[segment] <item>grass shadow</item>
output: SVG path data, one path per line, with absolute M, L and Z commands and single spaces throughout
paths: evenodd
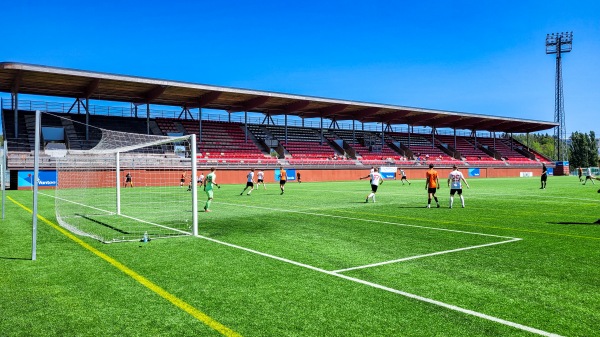
M 31 261 L 31 258 L 27 258 L 13 257 L 0 256 L 0 260 L 20 260 Z
M 567 222 L 569 221 L 561 222 L 550 222 L 550 224 L 567 225 L 600 225 L 600 219 L 598 220 L 590 223 L 584 222 Z

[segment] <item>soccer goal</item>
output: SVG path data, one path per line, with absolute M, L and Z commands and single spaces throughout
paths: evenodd
M 101 138 L 94 147 L 88 150 L 68 150 L 65 156 L 56 160 L 57 184 L 55 191 L 55 200 L 56 218 L 60 225 L 77 234 L 91 237 L 106 243 L 126 241 L 141 241 L 187 235 L 197 235 L 197 191 L 196 180 L 196 139 L 194 134 L 177 137 L 138 134 L 100 129 Z

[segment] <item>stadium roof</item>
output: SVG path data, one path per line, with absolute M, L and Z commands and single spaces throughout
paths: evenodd
M 272 115 L 288 114 L 307 118 L 320 117 L 339 120 L 355 120 L 366 123 L 373 122 L 442 128 L 450 128 L 519 133 L 542 131 L 555 127 L 558 123 L 523 119 L 463 113 L 439 110 L 326 98 L 216 86 L 193 83 L 87 71 L 9 62 L 1 62 L 0 67 L 0 92 L 7 92 L 51 96 L 148 104 L 224 110 L 230 112 L 256 112 Z

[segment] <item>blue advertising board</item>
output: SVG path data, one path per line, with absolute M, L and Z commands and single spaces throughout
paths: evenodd
M 471 177 L 479 177 L 480 175 L 480 168 L 469 168 L 468 171 L 468 176 Z
M 57 185 L 57 175 L 56 171 L 44 171 L 40 170 L 38 178 L 38 186 L 43 187 L 53 187 Z M 34 171 L 18 171 L 18 187 L 32 187 L 34 182 L 33 179 L 34 175 Z

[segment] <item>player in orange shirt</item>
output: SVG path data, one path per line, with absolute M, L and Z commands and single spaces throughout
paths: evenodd
M 426 174 L 426 188 L 428 191 L 428 201 L 427 208 L 430 208 L 431 200 L 433 196 L 438 208 L 440 207 L 437 196 L 435 196 L 436 192 L 440 187 L 437 171 L 434 170 L 434 165 L 430 163 L 429 168 Z
M 282 167 L 280 167 L 280 187 L 281 193 L 279 194 L 283 195 L 284 194 L 284 190 L 287 178 L 287 174 L 286 170 Z

